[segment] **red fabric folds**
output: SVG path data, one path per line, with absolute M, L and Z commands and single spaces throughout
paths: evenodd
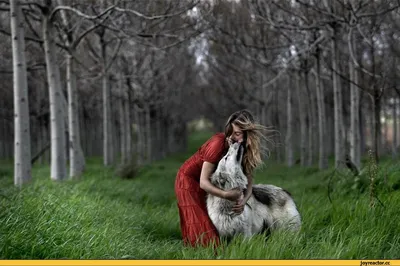
M 175 193 L 177 198 L 180 218 L 180 223 L 183 240 L 186 245 L 197 246 L 197 245 L 206 246 L 212 245 L 219 246 L 219 237 L 216 229 L 208 215 L 206 207 L 206 192 L 200 188 L 199 183 L 202 165 L 204 161 L 216 164 L 226 152 L 225 143 L 225 138 L 223 133 L 217 133 L 201 146 L 198 151 L 187 160 L 181 167 L 178 172 L 175 183 Z

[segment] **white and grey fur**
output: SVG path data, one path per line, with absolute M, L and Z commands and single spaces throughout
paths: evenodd
M 276 230 L 282 228 L 296 231 L 300 229 L 301 223 L 300 215 L 290 194 L 281 188 L 273 185 L 258 184 L 253 186 L 252 194 L 246 204 L 243 213 L 239 214 L 234 213 L 231 209 L 235 203 L 231 201 L 208 194 L 207 199 L 207 208 L 209 216 L 216 227 L 221 237 L 231 237 L 237 234 L 242 234 L 247 237 L 266 231 Z M 219 162 L 216 170 L 211 177 L 211 184 L 224 190 L 229 190 L 238 187 L 242 190 L 246 190 L 248 181 L 242 170 L 243 148 L 239 143 L 233 143 L 230 147 L 227 153 Z

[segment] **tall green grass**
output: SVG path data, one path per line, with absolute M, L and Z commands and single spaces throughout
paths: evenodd
M 13 187 L 12 164 L 6 162 L 0 166 L 0 259 L 211 259 L 218 258 L 229 259 L 395 259 L 400 257 L 400 231 L 399 214 L 400 194 L 397 190 L 400 183 L 400 164 L 384 161 L 379 167 L 375 185 L 377 197 L 381 203 L 370 209 L 369 184 L 369 174 L 367 169 L 357 180 L 344 170 L 333 172 L 333 168 L 322 172 L 315 168 L 286 167 L 268 160 L 264 168 L 256 172 L 255 183 L 270 183 L 283 187 L 291 192 L 302 216 L 303 224 L 301 231 L 295 235 L 284 232 L 275 232 L 267 240 L 261 235 L 248 240 L 239 237 L 215 250 L 204 248 L 189 248 L 182 245 L 178 213 L 174 191 L 174 181 L 177 170 L 184 160 L 209 137 L 209 133 L 192 134 L 188 152 L 171 157 L 142 168 L 135 179 L 125 180 L 115 176 L 115 169 L 102 167 L 101 160 L 90 159 L 85 173 L 80 180 L 68 180 L 60 183 L 49 180 L 49 166 L 35 166 L 33 170 L 34 181 L 20 189 Z

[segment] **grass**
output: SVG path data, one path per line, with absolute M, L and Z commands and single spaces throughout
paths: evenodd
M 369 175 L 367 170 L 357 180 L 344 171 L 332 173 L 332 169 L 321 171 L 315 168 L 288 167 L 268 161 L 267 166 L 256 172 L 255 183 L 270 183 L 283 187 L 291 192 L 302 216 L 303 228 L 298 234 L 293 235 L 282 232 L 273 233 L 267 241 L 262 235 L 246 241 L 239 236 L 228 245 L 224 245 L 215 252 L 206 248 L 189 248 L 182 245 L 178 213 L 174 192 L 174 181 L 177 170 L 182 163 L 210 134 L 205 132 L 191 135 L 188 153 L 176 155 L 142 168 L 135 179 L 125 180 L 115 176 L 114 169 L 102 167 L 100 159 L 91 158 L 84 176 L 79 180 L 69 180 L 62 182 L 54 182 L 49 179 L 49 166 L 35 166 L 33 170 L 34 181 L 20 189 L 14 188 L 12 177 L 13 166 L 9 161 L 0 165 L 0 259 L 210 259 L 389 259 L 398 259 L 400 255 L 400 224 L 398 220 L 400 199 L 400 164 L 388 160 L 381 162 L 375 183 L 376 194 L 381 202 L 370 208 Z M 331 191 L 328 198 L 328 184 Z

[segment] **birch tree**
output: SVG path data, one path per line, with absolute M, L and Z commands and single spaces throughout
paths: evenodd
M 75 72 L 76 70 L 74 58 L 75 48 L 78 45 L 71 42 L 75 39 L 71 30 L 69 30 L 69 24 L 66 12 L 65 10 L 61 10 L 61 20 L 68 33 L 65 34 L 64 39 L 68 52 L 66 58 L 66 71 L 68 99 L 68 119 L 69 153 L 70 169 L 69 173 L 70 177 L 79 177 L 82 173 L 85 167 L 85 160 L 80 141 L 80 134 L 78 108 L 78 100 L 76 84 L 76 77 Z M 64 2 L 63 0 L 58 0 L 59 5 L 63 6 Z
M 20 186 L 32 179 L 31 172 L 31 156 L 30 129 L 28 95 L 28 91 L 25 52 L 24 26 L 22 22 L 22 9 L 18 0 L 10 0 L 10 14 L 12 46 L 13 62 L 14 103 L 14 184 Z
M 300 129 L 300 165 L 305 166 L 307 162 L 306 160 L 307 148 L 307 134 L 306 113 L 306 107 L 304 103 L 303 105 L 304 100 L 303 93 L 301 89 L 301 77 L 300 73 L 296 70 L 295 74 L 297 97 L 299 115 Z
M 328 167 L 328 162 L 326 144 L 326 131 L 327 133 L 326 124 L 326 116 L 325 112 L 326 112 L 324 97 L 324 88 L 323 83 L 321 80 L 322 71 L 321 70 L 321 55 L 322 51 L 321 51 L 320 47 L 317 47 L 315 55 L 316 63 L 315 85 L 316 91 L 317 100 L 318 116 L 318 121 L 319 139 L 318 143 L 319 151 L 319 160 L 318 164 L 320 169 L 324 169 Z
M 359 171 L 361 167 L 361 155 L 360 134 L 360 119 L 359 115 L 360 115 L 359 109 L 360 103 L 360 90 L 357 86 L 358 82 L 358 74 L 356 69 L 352 60 L 349 60 L 349 71 L 351 83 L 350 84 L 350 94 L 351 92 L 350 101 L 351 108 L 350 129 L 350 158 Z
M 294 165 L 293 138 L 293 113 L 292 108 L 293 110 L 292 103 L 292 97 L 293 85 L 292 87 L 288 78 L 288 82 L 289 84 L 287 87 L 287 118 L 286 143 L 286 154 L 287 166 L 289 166 L 290 167 Z
M 338 75 L 339 71 L 340 73 L 338 63 L 339 57 L 337 45 L 338 37 L 337 30 L 334 26 L 331 30 L 332 34 L 332 38 L 330 42 L 331 53 L 332 75 L 333 86 L 334 104 L 334 118 L 335 150 L 335 164 L 337 168 L 344 161 L 345 157 L 345 144 L 344 135 L 343 112 L 343 107 L 342 92 L 340 76 Z
M 42 18 L 43 42 L 44 40 L 45 57 L 49 90 L 51 137 L 51 179 L 59 181 L 65 179 L 67 175 L 66 162 L 65 119 L 64 100 L 61 88 L 60 71 L 57 63 L 55 39 L 55 30 L 51 15 L 52 7 L 51 0 L 45 0 L 46 8 L 42 9 L 43 14 Z

